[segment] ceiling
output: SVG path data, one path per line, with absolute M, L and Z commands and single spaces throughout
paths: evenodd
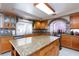
M 1 3 L 0 6 L 0 12 L 10 12 L 16 14 L 18 16 L 22 17 L 26 19 L 40 20 L 43 20 L 55 18 L 67 15 L 77 12 L 79 12 L 79 3 L 48 3 L 55 11 L 56 15 L 48 15 L 45 13 L 41 11 L 34 6 L 34 3 Z

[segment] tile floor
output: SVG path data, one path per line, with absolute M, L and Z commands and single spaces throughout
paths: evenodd
M 0 56 L 11 56 L 11 52 L 6 52 L 8 53 L 1 54 Z
M 62 50 L 60 50 L 60 52 L 59 56 L 79 56 L 79 51 L 77 51 L 70 49 L 66 48 L 62 48 Z
M 60 52 L 59 56 L 79 56 L 79 52 L 77 51 L 66 48 L 62 48 L 62 50 L 60 50 Z M 11 56 L 10 52 L 6 52 L 8 53 L 5 53 L 1 55 L 0 56 Z

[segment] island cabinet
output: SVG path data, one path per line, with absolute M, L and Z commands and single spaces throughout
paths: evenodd
M 55 56 L 59 55 L 59 43 L 58 45 L 59 41 L 57 40 L 55 41 L 49 45 L 36 52 L 31 55 L 32 56 Z
M 0 38 L 0 54 L 11 50 L 11 45 L 9 41 L 10 40 L 13 38 L 10 36 L 3 36 L 1 37 Z
M 61 43 L 63 47 L 65 47 L 70 48 L 75 50 L 79 50 L 79 36 L 70 35 L 64 34 L 62 34 L 62 36 Z
M 48 48 L 45 48 L 40 51 L 40 55 L 43 56 L 41 55 L 50 56 L 57 56 L 59 53 L 59 47 L 58 40 L 55 41 L 51 44 L 46 47 Z M 42 51 L 42 52 L 41 53 L 41 51 Z

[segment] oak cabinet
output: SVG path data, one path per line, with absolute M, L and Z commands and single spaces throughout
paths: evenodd
M 9 15 L 3 14 L 1 14 L 0 17 L 0 36 L 2 36 L 11 35 L 13 30 L 16 31 L 16 16 Z
M 74 13 L 76 14 L 72 14 L 70 17 L 70 28 L 78 29 L 79 27 L 79 13 Z
M 75 50 L 79 50 L 79 37 L 72 37 L 73 41 L 72 42 L 72 48 L 77 49 Z
M 9 28 L 7 29 L 15 28 L 16 27 L 15 23 L 16 25 L 16 17 L 15 16 L 3 15 L 1 16 L 3 16 L 2 20 L 3 20 L 2 24 L 3 22 L 2 26 L 4 27 L 1 28 Z
M 1 18 L 3 18 L 1 14 L 0 17 L 0 29 L 3 25 L 2 26 L 3 23 L 3 19 Z
M 16 17 L 11 16 L 10 19 L 10 23 L 11 21 L 10 26 L 11 28 L 15 28 L 16 26 Z
M 68 48 L 72 47 L 72 41 L 71 37 L 65 36 L 67 35 L 62 35 L 62 37 L 61 42 L 62 46 L 66 47 L 70 47 Z
M 11 36 L 12 35 L 12 31 L 16 31 L 16 26 L 15 25 L 16 25 L 16 16 L 12 16 L 12 15 L 6 15 L 6 14 L 2 14 L 0 15 L 0 39 L 4 40 L 4 39 L 1 38 L 1 36 L 5 38 L 5 41 L 8 40 L 6 38 L 9 38 L 7 36 Z M 5 36 L 5 37 L 4 37 Z M 6 37 L 6 38 L 5 38 Z
M 8 20 L 10 20 L 9 16 L 4 16 L 3 20 L 3 24 L 4 28 L 10 28 L 10 21 Z
M 15 27 L 16 23 L 16 16 L 14 15 L 9 14 L 11 15 L 8 14 L 10 13 L 4 14 L 4 13 L 0 15 L 0 54 L 11 50 L 11 46 L 9 42 L 9 40 L 13 38 L 12 36 L 12 32 L 13 30 L 16 31 L 16 25 Z
M 1 53 L 3 53 L 11 50 L 11 45 L 8 43 L 1 43 L 1 47 L 2 45 L 1 49 Z
M 62 34 L 61 45 L 64 47 L 70 48 L 75 50 L 79 50 L 79 37 L 77 36 L 72 35 Z
M 43 48 L 37 52 L 31 55 L 34 56 L 58 56 L 59 54 L 59 41 L 57 40 L 55 41 L 51 44 Z
M 11 50 L 11 45 L 9 41 L 9 40 L 14 39 L 12 37 L 8 36 L 4 36 L 0 37 L 0 54 Z
M 2 47 L 0 42 L 0 55 L 2 50 L 1 47 Z

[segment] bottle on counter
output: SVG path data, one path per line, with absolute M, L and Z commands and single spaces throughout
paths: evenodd
M 75 32 L 71 31 L 71 35 L 74 35 L 74 33 Z

